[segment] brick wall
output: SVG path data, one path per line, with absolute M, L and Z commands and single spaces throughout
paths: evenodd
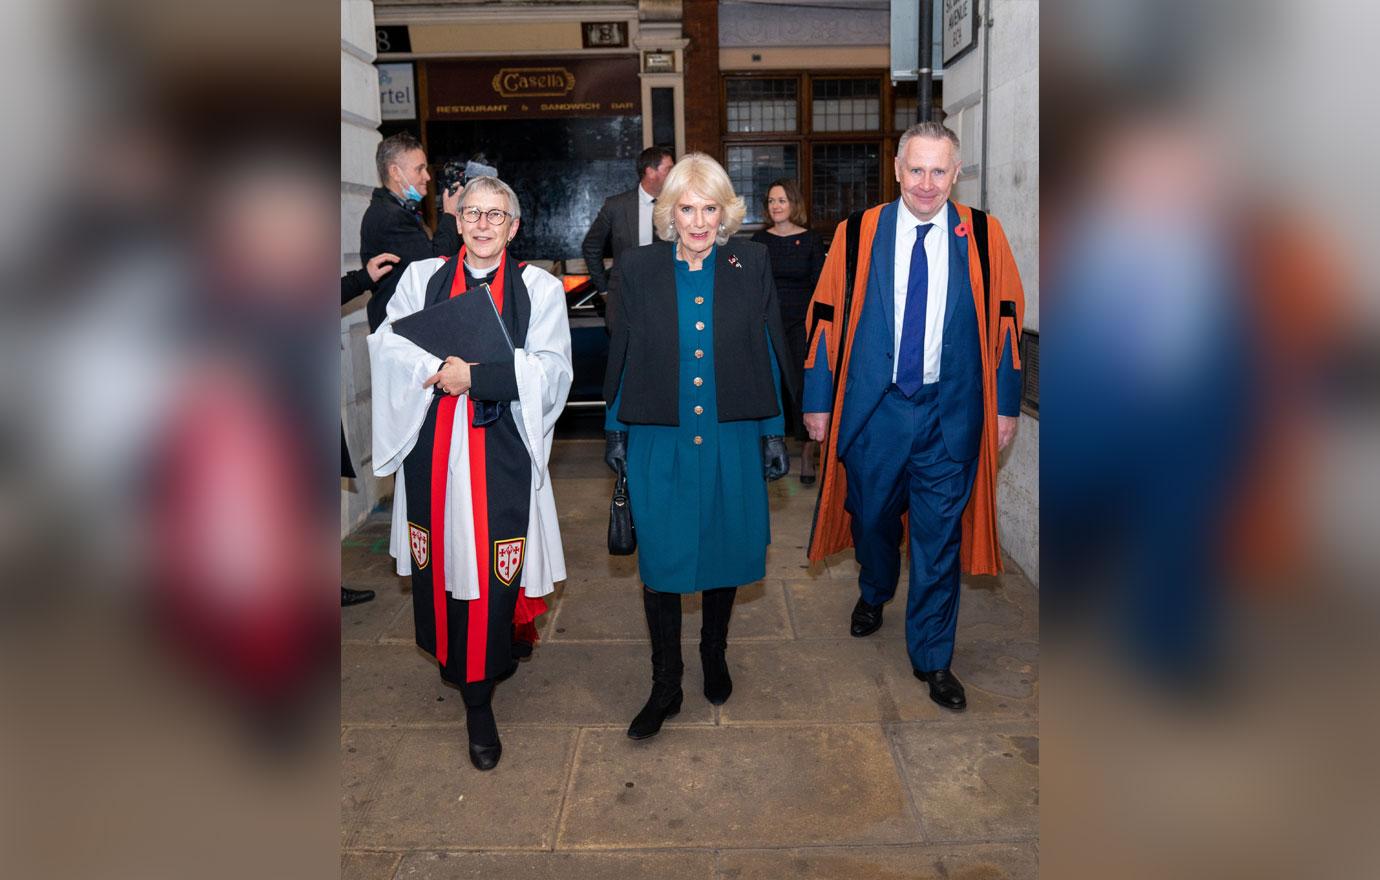
M 683 9 L 683 32 L 689 43 L 685 51 L 685 106 L 686 146 L 688 151 L 702 151 L 722 161 L 720 138 L 720 102 L 718 20 L 718 4 L 709 0 L 686 0 Z

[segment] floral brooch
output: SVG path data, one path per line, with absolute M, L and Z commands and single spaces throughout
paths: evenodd
M 954 229 L 954 234 L 959 237 L 967 237 L 969 230 L 967 223 L 959 223 Z
M 737 270 L 742 268 L 741 264 L 736 255 L 730 255 L 728 258 L 728 263 Z

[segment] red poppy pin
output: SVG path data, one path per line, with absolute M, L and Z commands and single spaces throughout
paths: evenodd
M 969 229 L 968 225 L 965 223 L 959 223 L 954 229 L 954 234 L 959 237 L 966 237 L 968 233 Z
M 736 255 L 730 255 L 728 258 L 728 263 L 736 269 L 740 269 L 742 268 L 741 264 Z

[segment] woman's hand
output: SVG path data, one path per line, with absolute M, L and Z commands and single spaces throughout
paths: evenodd
M 605 463 L 616 474 L 626 473 L 627 451 L 627 432 L 621 431 L 608 431 L 606 435 Z
M 437 373 L 426 380 L 423 387 L 430 387 L 434 385 L 445 394 L 458 395 L 467 392 L 471 386 L 471 364 L 453 356 L 446 359 Z
M 390 253 L 382 253 L 377 255 L 366 264 L 366 270 L 371 282 L 376 283 L 385 275 L 392 271 L 394 263 L 398 263 L 400 259 L 397 255 Z
M 762 445 L 764 478 L 768 481 L 774 481 L 783 477 L 788 474 L 790 460 L 783 436 L 767 436 L 762 438 Z

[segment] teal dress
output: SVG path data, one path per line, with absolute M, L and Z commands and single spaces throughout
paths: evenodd
M 676 259 L 675 272 L 679 333 L 678 426 L 625 424 L 616 419 L 621 392 L 606 416 L 606 430 L 628 432 L 628 486 L 638 547 L 640 577 L 645 584 L 656 591 L 682 593 L 747 584 L 763 578 L 771 528 L 760 438 L 784 433 L 784 418 L 780 415 L 768 419 L 722 422 L 718 421 L 712 325 L 715 257 L 711 250 L 699 271 L 690 272 L 688 263 Z M 776 357 L 771 358 L 779 405 L 781 389 Z

